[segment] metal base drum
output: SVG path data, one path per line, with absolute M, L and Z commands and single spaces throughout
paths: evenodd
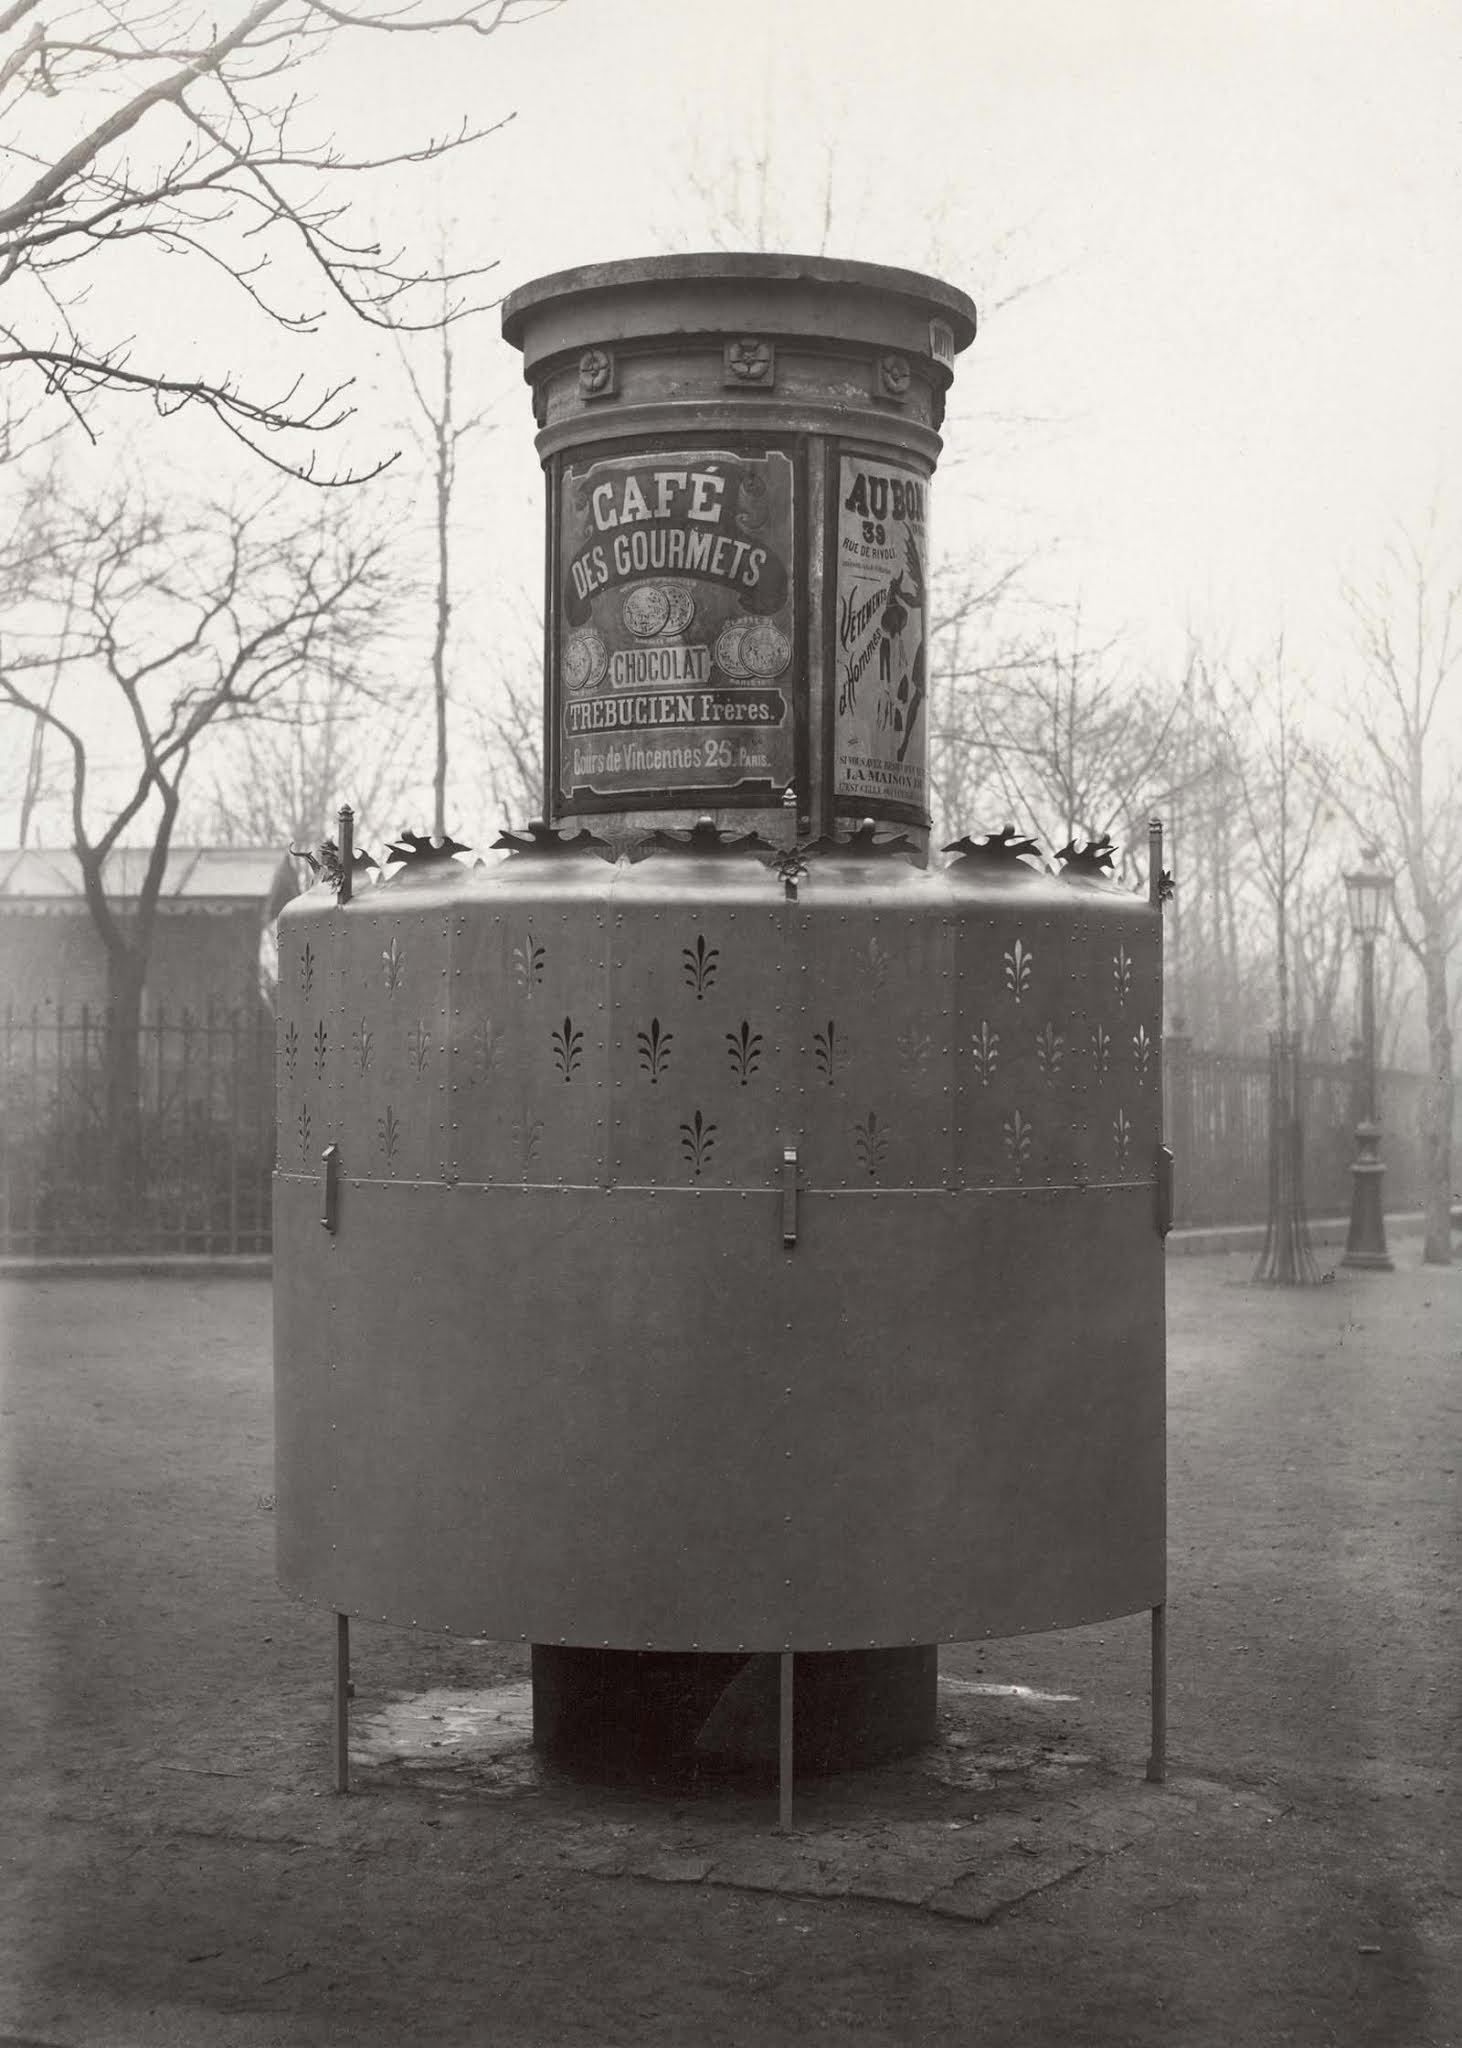
M 771 1775 L 779 1765 L 781 1657 L 776 1654 L 655 1653 L 533 1645 L 534 1745 L 551 1761 L 600 1782 L 675 1786 L 738 1772 Z M 934 1645 L 849 1652 L 798 1652 L 793 1659 L 793 1768 L 798 1776 L 817 1776 L 870 1766 L 910 1754 L 934 1739 L 937 1725 L 937 1652 Z

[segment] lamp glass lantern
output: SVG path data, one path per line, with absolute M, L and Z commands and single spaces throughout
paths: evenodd
M 1379 867 L 1375 850 L 1368 848 L 1362 857 L 1364 866 L 1344 876 L 1352 935 L 1362 944 L 1375 942 L 1386 925 L 1393 898 L 1394 880 L 1392 874 Z

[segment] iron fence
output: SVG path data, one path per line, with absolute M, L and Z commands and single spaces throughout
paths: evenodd
M 127 1214 L 112 1215 L 107 1193 L 104 1083 L 110 1020 L 84 1007 L 77 1013 L 5 1011 L 0 1027 L 0 1256 L 37 1257 L 119 1253 L 267 1253 L 271 1248 L 274 1147 L 274 1020 L 267 1011 L 150 1016 L 141 1028 L 138 1151 Z M 1268 1183 L 1269 1069 L 1267 1059 L 1195 1049 L 1186 1037 L 1166 1040 L 1164 1083 L 1166 1126 L 1176 1163 L 1176 1222 L 1192 1226 L 1265 1221 Z M 1359 1078 L 1353 1063 L 1307 1063 L 1301 1075 L 1306 1205 L 1311 1216 L 1348 1212 Z M 1421 1206 L 1420 1075 L 1389 1070 L 1379 1077 L 1388 1210 Z
M 104 1111 L 111 1018 L 84 1006 L 78 1012 L 6 1010 L 0 1030 L 0 1256 L 36 1257 L 130 1253 L 267 1253 L 271 1248 L 272 1221 L 274 1021 L 268 1011 L 153 1014 L 140 1026 L 139 1111 L 124 1214 L 117 1215 L 108 1177 L 108 1141 Z
M 1196 1049 L 1186 1037 L 1169 1037 L 1165 1043 L 1164 1078 L 1165 1128 L 1175 1156 L 1175 1223 L 1194 1227 L 1266 1221 L 1268 1201 L 1270 1090 L 1269 1059 Z M 1360 1075 L 1356 1061 L 1301 1063 L 1297 1099 L 1304 1142 L 1304 1202 L 1310 1217 L 1347 1215 L 1350 1206 L 1354 1132 L 1360 1113 Z M 1402 1211 L 1421 1208 L 1423 1179 L 1420 1122 L 1424 1076 L 1390 1069 L 1378 1075 L 1387 1210 Z

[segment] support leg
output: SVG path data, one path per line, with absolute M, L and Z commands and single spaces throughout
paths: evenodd
M 779 1812 L 778 1826 L 781 1832 L 790 1832 L 792 1827 L 793 1782 L 794 1757 L 793 1748 L 793 1711 L 794 1705 L 793 1652 L 784 1650 L 780 1657 L 779 1694 L 779 1769 L 778 1778 Z
M 1151 1609 L 1151 1749 L 1146 1772 L 1147 1782 L 1164 1783 L 1166 1775 L 1166 1649 L 1165 1604 L 1159 1604 Z
M 348 1710 L 350 1676 L 349 1617 L 343 1613 L 336 1613 L 333 1707 L 333 1752 L 334 1790 L 343 1795 L 349 1791 Z

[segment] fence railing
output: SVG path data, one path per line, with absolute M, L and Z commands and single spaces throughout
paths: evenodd
M 268 1012 L 153 1013 L 141 1027 L 135 1157 L 128 1160 L 126 1213 L 117 1216 L 108 1177 L 109 1151 L 104 1111 L 110 1026 L 109 1016 L 83 1007 L 75 1013 L 6 1010 L 0 1025 L 0 1256 L 38 1257 L 132 1252 L 225 1254 L 270 1251 L 274 1133 L 274 1021 Z
M 1268 1202 L 1269 1060 L 1262 1056 L 1237 1056 L 1194 1048 L 1186 1037 L 1165 1040 L 1164 1077 L 1165 1129 L 1175 1156 L 1175 1220 L 1179 1227 L 1265 1221 Z M 1351 1063 L 1304 1062 L 1301 1070 L 1300 1101 L 1304 1148 L 1304 1189 L 1307 1212 L 1313 1217 L 1348 1214 L 1360 1097 L 1358 1067 Z M 1387 1210 L 1419 1209 L 1422 1199 L 1420 1112 L 1425 1077 L 1390 1069 L 1378 1075 Z
M 104 1097 L 109 1020 L 84 1008 L 74 1014 L 6 1011 L 0 1022 L 0 1256 L 268 1252 L 271 1247 L 271 1184 L 274 1159 L 274 1023 L 268 1012 L 151 1015 L 141 1028 L 138 1152 L 125 1216 L 110 1213 Z M 1195 1049 L 1187 1038 L 1171 1037 L 1165 1042 L 1165 1121 L 1176 1162 L 1176 1221 L 1182 1226 L 1264 1221 L 1267 1205 L 1269 1084 L 1267 1059 Z M 1349 1208 L 1358 1076 L 1352 1063 L 1309 1063 L 1302 1076 L 1306 1200 L 1310 1215 L 1344 1214 Z M 1422 1182 L 1419 1116 L 1423 1077 L 1390 1071 L 1380 1077 L 1387 1209 L 1419 1208 Z

